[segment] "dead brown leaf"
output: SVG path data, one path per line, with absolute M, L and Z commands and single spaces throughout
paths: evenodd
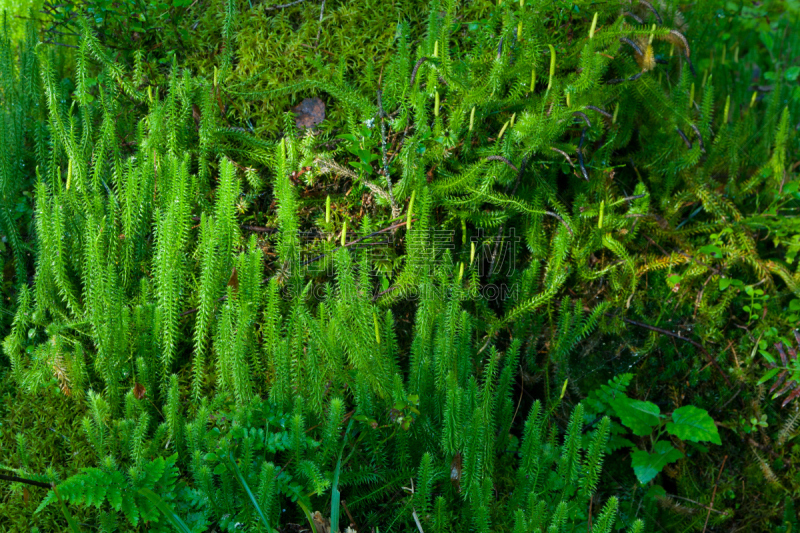
M 313 523 L 316 531 L 316 533 L 330 533 L 330 518 L 324 518 L 322 514 L 318 511 L 315 511 L 312 516 Z
M 133 393 L 135 397 L 139 400 L 143 399 L 145 397 L 146 393 L 146 388 L 140 383 L 136 382 L 133 389 Z
M 231 275 L 227 284 L 229 286 L 233 287 L 234 290 L 238 290 L 239 286 L 238 273 L 236 267 L 234 267 Z

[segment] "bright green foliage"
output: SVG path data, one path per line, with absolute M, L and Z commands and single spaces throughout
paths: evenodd
M 153 531 L 173 531 L 152 501 L 141 493 L 141 488 L 153 491 L 167 501 L 174 500 L 178 470 L 175 464 L 177 457 L 174 455 L 167 458 L 159 457 L 130 470 L 126 475 L 119 471 L 113 460 L 109 458 L 104 461 L 101 468 L 85 468 L 81 474 L 74 475 L 57 486 L 58 495 L 67 502 L 100 508 L 106 504 L 113 510 L 122 512 L 132 526 L 136 526 L 140 521 L 148 523 L 148 528 Z M 38 512 L 58 499 L 51 490 L 36 510 Z
M 42 94 L 39 72 L 39 60 L 33 49 L 37 41 L 35 25 L 28 25 L 24 36 L 22 48 L 19 54 L 13 53 L 9 15 L 3 10 L 0 63 L 0 144 L 0 228 L 3 237 L 2 252 L 10 251 L 17 279 L 25 279 L 29 261 L 29 254 L 32 250 L 27 238 L 31 230 L 31 212 L 27 197 L 29 196 L 32 174 L 30 170 L 36 163 L 36 157 L 43 154 L 47 118 L 46 111 L 39 104 Z
M 796 184 L 797 120 L 800 101 L 782 46 L 798 46 L 786 16 L 777 23 L 786 39 L 743 35 L 734 61 L 731 37 L 712 42 L 717 18 L 765 18 L 773 8 L 655 3 L 440 1 L 381 4 L 363 0 L 279 7 L 268 1 L 134 2 L 118 7 L 96 0 L 91 22 L 58 6 L 51 19 L 79 33 L 72 50 L 36 45 L 36 27 L 15 49 L 6 35 L 1 50 L 0 229 L 6 239 L 4 296 L 15 296 L 3 347 L 19 397 L 59 392 L 80 407 L 82 432 L 99 466 L 63 481 L 68 501 L 100 507 L 94 521 L 105 532 L 159 516 L 161 505 L 133 489 L 149 488 L 194 530 L 263 530 L 330 511 L 344 525 L 339 495 L 364 530 L 584 531 L 643 530 L 642 516 L 673 524 L 665 489 L 654 483 L 672 475 L 678 495 L 712 508 L 711 486 L 732 506 L 742 476 L 765 475 L 777 492 L 774 464 L 797 464 L 788 447 L 775 451 L 765 430 L 752 445 L 738 420 L 784 417 L 775 442 L 790 442 L 798 418 L 775 413 L 756 386 L 763 352 L 795 328 L 800 285 Z M 310 131 L 297 124 L 288 107 L 305 96 L 322 98 L 327 119 Z M 770 65 L 770 93 L 750 101 L 751 65 Z M 14 438 L 21 469 L 28 469 L 35 438 Z M 715 479 L 720 458 L 745 445 L 726 477 Z M 173 481 L 146 477 L 160 460 Z M 604 478 L 602 464 L 611 453 L 613 472 Z M 734 517 L 726 512 L 712 518 L 712 526 Z M 732 423 L 724 409 L 738 397 Z M 705 528 L 693 517 L 683 530 Z M 163 23 L 163 40 L 148 24 Z

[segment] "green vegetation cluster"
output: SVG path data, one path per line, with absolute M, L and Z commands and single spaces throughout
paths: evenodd
M 428 532 L 793 531 L 800 526 L 794 502 L 800 497 L 800 337 L 796 332 L 800 318 L 800 181 L 800 5 L 797 1 L 733 2 L 479 0 L 274 2 L 270 0 L 45 0 L 39 10 L 5 15 L 0 53 L 0 236 L 3 354 L 0 370 L 0 532 L 23 531 L 411 531 Z

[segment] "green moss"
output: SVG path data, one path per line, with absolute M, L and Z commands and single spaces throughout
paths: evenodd
M 62 480 L 78 472 L 80 468 L 95 465 L 95 459 L 81 425 L 81 420 L 86 411 L 76 399 L 65 397 L 53 383 L 52 388 L 35 394 L 25 394 L 13 387 L 8 374 L 0 369 L 0 455 L 0 468 L 13 470 L 18 477 L 35 478 L 44 474 Z M 15 483 L 1 482 L 0 487 L 0 533 L 31 531 L 36 527 L 41 531 L 63 531 L 67 525 L 62 514 L 55 505 L 38 514 L 33 513 L 46 493 L 46 489 Z M 78 522 L 90 522 L 96 519 L 96 511 L 89 509 L 85 510 L 73 509 L 74 516 Z M 20 434 L 24 436 L 25 444 L 21 450 L 16 437 Z

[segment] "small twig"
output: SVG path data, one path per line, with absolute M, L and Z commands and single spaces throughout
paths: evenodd
M 669 33 L 674 36 L 678 38 L 684 46 L 684 52 L 687 59 L 689 59 L 690 55 L 690 49 L 688 41 L 684 35 L 680 32 L 676 30 L 671 29 Z
M 630 196 L 623 197 L 622 200 L 626 201 L 630 202 L 629 201 L 646 197 L 647 195 L 648 194 L 644 193 L 642 194 L 641 194 Z
M 592 105 L 588 105 L 587 107 L 586 105 L 586 109 L 590 109 L 595 111 L 608 118 L 613 118 L 612 114 L 598 107 Z
M 527 166 L 528 158 L 523 156 L 520 167 L 518 171 L 517 179 L 514 187 L 511 192 L 511 196 L 515 195 L 519 185 L 520 184 L 524 174 Z
M 699 130 L 696 125 L 692 124 L 690 124 L 690 126 L 694 131 L 696 133 L 701 150 L 704 154 L 706 152 L 701 134 Z
M 70 48 L 76 49 L 79 47 L 78 46 L 67 44 L 62 43 L 48 40 L 45 40 L 44 43 L 49 44 L 65 47 Z
M 590 181 L 584 162 L 583 154 L 582 153 L 579 147 L 576 151 L 578 158 L 580 168 L 583 176 L 586 181 Z
M 590 532 L 592 528 L 592 514 L 593 502 L 593 498 L 594 494 L 590 499 L 589 507 L 588 512 L 588 531 Z
M 719 412 L 724 412 L 724 409 L 739 395 L 742 390 L 742 389 L 741 385 L 740 387 L 734 395 L 729 399 L 718 409 L 715 409 Z M 734 351 L 734 355 L 735 357 L 735 353 Z
M 636 22 L 640 24 L 644 24 L 643 20 L 639 17 L 631 12 L 626 11 L 622 13 L 624 14 L 622 15 L 627 16 L 634 19 Z
M 495 239 L 495 244 L 492 252 L 491 259 L 488 272 L 488 277 L 491 277 L 494 272 L 494 268 L 495 262 L 497 255 L 498 249 L 501 244 L 503 235 L 504 228 L 504 224 L 501 224 L 497 235 Z
M 44 488 L 51 488 L 51 484 L 43 482 L 22 478 L 16 476 L 12 476 L 0 474 L 0 480 L 13 482 L 17 482 L 33 486 Z
M 686 58 L 686 59 L 689 65 L 692 75 L 696 77 L 697 75 L 693 64 L 690 58 L 687 53 Z M 696 101 L 695 104 L 696 107 L 698 105 Z
M 677 499 L 689 502 L 694 504 L 704 509 L 708 509 L 710 513 L 712 511 L 723 516 L 728 516 L 727 513 L 711 508 L 701 503 L 691 499 L 671 494 L 668 494 L 664 497 Z
M 627 323 L 641 327 L 675 338 L 682 340 L 691 344 L 696 347 L 705 355 L 708 360 L 718 371 L 726 383 L 728 387 L 733 387 L 729 379 L 712 355 L 699 343 L 693 340 L 676 333 L 660 328 L 622 317 L 622 320 Z
M 712 494 L 712 496 L 709 511 L 706 518 L 703 529 L 703 533 L 705 533 L 712 509 L 713 509 L 714 502 L 719 480 L 721 476 L 723 470 L 728 456 L 725 455 L 717 477 Z
M 486 342 L 483 345 L 478 351 L 477 354 L 479 355 L 488 347 L 490 343 L 493 339 L 495 333 L 490 332 L 487 336 Z
M 693 319 L 696 319 L 697 312 L 703 296 L 705 288 L 709 282 L 713 278 L 713 274 L 707 278 L 697 296 L 694 308 Z
M 386 114 L 382 105 L 382 94 L 381 90 L 377 90 L 377 99 L 381 121 L 381 138 L 382 158 L 384 177 L 386 177 L 388 194 L 392 205 L 393 215 L 395 210 L 396 202 L 393 194 L 392 183 L 388 169 L 388 161 L 386 147 L 386 127 L 385 122 Z
M 412 510 L 412 515 L 418 529 L 419 533 L 424 533 L 424 531 L 421 525 L 420 521 L 418 517 L 415 509 Z
M 587 115 L 584 113 L 580 111 L 575 111 L 572 115 L 582 119 L 586 124 L 588 128 L 591 128 L 591 123 Z M 609 117 L 612 115 L 605 114 L 609 116 Z
M 552 150 L 556 152 L 561 154 L 566 159 L 573 169 L 576 167 L 567 153 L 559 149 L 554 147 L 550 147 L 551 149 Z
M 685 143 L 688 149 L 692 149 L 692 144 L 681 129 L 676 127 L 676 130 Z
M 584 128 L 581 132 L 581 138 L 578 142 L 578 148 L 576 151 L 578 155 L 578 162 L 581 167 L 581 173 L 583 174 L 583 178 L 587 181 L 589 181 L 589 174 L 586 170 L 586 166 L 583 162 L 583 143 L 586 139 L 586 130 L 589 128 Z M 590 128 L 591 126 L 588 118 L 585 119 Z M 587 116 L 581 113 L 584 117 Z
M 742 438 L 742 441 L 754 447 L 767 453 L 776 460 L 780 460 L 787 468 L 791 466 L 791 461 L 782 457 L 774 451 L 771 447 L 761 444 L 749 437 L 745 438 Z
M 521 388 L 520 395 L 513 417 L 512 415 L 512 420 L 511 424 L 513 427 L 513 421 L 515 420 L 519 410 L 521 403 L 524 391 L 524 379 L 522 375 L 522 373 L 520 373 L 520 386 Z M 520 364 L 520 369 L 522 368 Z
M 391 292 L 392 292 L 398 288 L 398 285 L 394 285 L 377 294 L 373 297 L 373 302 L 377 301 L 380 297 Z
M 315 44 L 314 48 L 317 48 L 321 34 L 322 24 L 326 0 L 322 0 L 321 5 L 319 21 L 319 25 L 318 32 L 316 37 Z
M 518 168 L 514 165 L 506 158 L 502 156 L 493 155 L 485 158 L 486 161 L 500 161 L 504 163 L 511 168 L 516 172 L 518 172 Z
M 642 50 L 641 49 L 635 42 L 630 39 L 626 37 L 622 37 L 619 39 L 621 43 L 627 44 L 632 47 L 639 56 L 640 56 L 644 55 Z
M 80 35 L 76 33 L 70 32 L 62 32 L 54 29 L 54 28 L 50 28 L 46 30 L 43 31 L 46 33 L 52 33 L 60 35 L 76 37 L 79 37 Z
M 412 70 L 411 78 L 410 83 L 410 87 L 413 87 L 416 79 L 417 72 L 422 63 L 428 60 L 430 58 L 423 56 L 416 63 Z
M 555 213 L 550 211 L 544 211 L 544 214 L 546 214 L 559 220 L 561 224 L 565 226 L 570 234 L 570 235 L 574 237 L 574 233 L 571 227 L 566 223 L 562 217 Z
M 356 531 L 360 529 L 355 521 L 346 504 L 346 500 L 341 500 L 341 504 L 350 520 L 352 526 L 355 527 Z
M 658 11 L 654 8 L 652 4 L 645 0 L 639 0 L 639 3 L 645 6 L 651 10 L 655 15 L 657 19 L 659 24 L 663 24 L 663 20 Z
M 240 228 L 247 231 L 257 232 L 264 233 L 273 233 L 278 231 L 277 228 L 273 228 L 261 226 L 245 225 L 240 225 Z

